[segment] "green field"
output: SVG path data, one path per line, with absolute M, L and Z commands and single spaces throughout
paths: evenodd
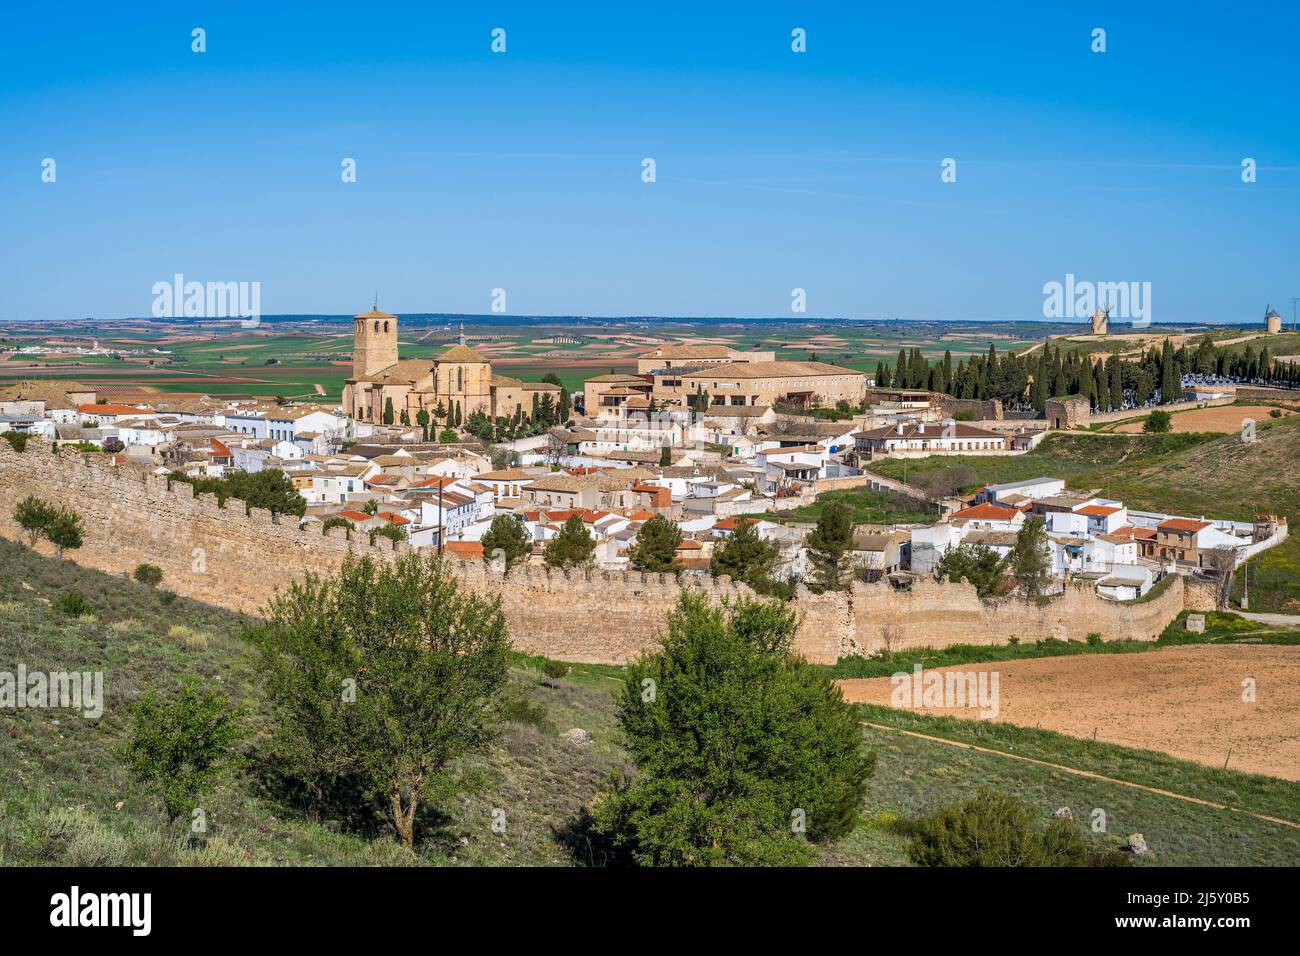
M 928 358 L 939 359 L 947 349 L 957 359 L 986 352 L 991 341 L 1002 351 L 1022 349 L 1056 327 L 1030 323 L 967 323 L 823 322 L 628 320 L 591 325 L 558 320 L 553 324 L 493 324 L 471 316 L 465 326 L 472 343 L 494 363 L 494 373 L 534 382 L 553 372 L 572 391 L 593 375 L 634 370 L 636 357 L 653 347 L 654 342 L 724 344 L 743 350 L 774 350 L 778 359 L 803 361 L 812 357 L 872 374 L 880 361 L 893 364 L 900 348 L 919 348 Z M 103 347 L 168 350 L 171 355 L 139 355 L 120 360 L 103 356 L 84 357 L 10 354 L 11 368 L 0 362 L 0 385 L 24 378 L 71 378 L 89 384 L 151 387 L 161 392 L 250 393 L 259 395 L 314 396 L 318 384 L 329 399 L 338 400 L 350 368 L 330 364 L 330 359 L 346 360 L 351 350 L 351 325 L 341 317 L 303 317 L 302 321 L 265 321 L 256 331 L 243 330 L 234 323 L 141 320 L 113 323 L 55 323 L 0 330 L 0 346 L 48 345 L 52 340 L 88 344 L 93 335 Z M 408 321 L 402 328 L 398 351 L 403 358 L 433 358 L 455 339 L 452 320 Z M 581 344 L 564 346 L 535 340 L 558 335 L 578 336 Z
M 851 510 L 851 519 L 854 525 L 923 524 L 932 523 L 939 518 L 937 508 L 925 510 L 916 502 L 910 499 L 901 499 L 887 491 L 875 491 L 868 488 L 852 488 L 820 494 L 812 503 L 787 511 L 756 514 L 749 517 L 781 523 L 817 523 L 827 503 L 837 501 L 848 505 Z
M 280 786 L 257 746 L 266 719 L 255 654 L 240 636 L 241 616 L 179 598 L 167 606 L 154 589 L 41 556 L 0 539 L 0 659 L 25 661 L 30 669 L 104 670 L 108 705 L 97 723 L 56 711 L 21 709 L 7 715 L 0 745 L 0 863 L 11 865 L 563 865 L 600 863 L 568 837 L 584 808 L 608 785 L 610 772 L 624 764 L 611 692 L 621 686 L 620 668 L 578 664 L 553 689 L 539 682 L 540 658 L 515 657 L 503 731 L 486 756 L 473 762 L 482 779 L 476 790 L 424 815 L 415 853 L 402 851 L 373 820 L 316 822 L 307 818 Z M 823 865 L 907 865 L 906 844 L 897 821 L 988 785 L 1017 794 L 1045 815 L 1069 805 L 1081 822 L 1098 806 L 1108 813 L 1108 839 L 1142 831 L 1153 851 L 1143 862 L 1172 865 L 1295 865 L 1300 862 L 1300 831 L 1100 780 L 886 730 L 864 727 L 865 742 L 879 756 L 857 830 L 822 853 Z M 210 831 L 203 845 L 193 845 L 175 828 L 169 828 L 157 802 L 136 789 L 113 753 L 128 729 L 123 707 L 151 684 L 173 685 L 182 675 L 196 675 L 242 704 L 245 742 L 243 765 L 225 774 L 207 804 Z M 999 725 L 936 724 L 914 715 L 863 711 L 869 720 L 956 739 L 1292 819 L 1300 802 L 1299 785 L 1205 768 L 1149 753 Z M 97 609 L 92 616 L 69 620 L 46 603 L 71 586 L 83 592 Z M 572 726 L 588 730 L 592 743 L 579 747 L 560 736 Z M 494 808 L 507 810 L 507 833 L 493 833 L 489 822 Z

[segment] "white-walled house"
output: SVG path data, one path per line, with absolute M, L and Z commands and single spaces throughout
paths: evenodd
M 1034 499 L 1061 495 L 1066 485 L 1063 479 L 1043 477 L 1013 482 L 987 485 L 976 494 L 973 503 L 996 503 L 1002 501 L 1009 496 L 1018 496 L 1025 499 Z

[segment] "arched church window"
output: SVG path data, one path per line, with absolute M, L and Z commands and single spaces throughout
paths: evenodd
M 385 320 L 383 324 L 383 330 L 386 334 L 388 331 L 388 322 Z
M 457 391 L 463 391 L 463 369 L 457 367 Z
M 374 332 L 377 333 L 380 331 L 380 326 L 378 321 L 376 320 L 374 323 Z

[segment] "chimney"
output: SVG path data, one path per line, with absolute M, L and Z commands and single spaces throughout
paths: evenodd
M 897 434 L 901 436 L 904 432 L 904 424 L 901 420 L 897 425 Z

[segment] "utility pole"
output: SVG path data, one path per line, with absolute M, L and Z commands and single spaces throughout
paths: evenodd
M 1291 300 L 1293 307 L 1293 321 L 1292 332 L 1297 331 L 1298 328 L 1297 323 L 1297 303 L 1300 303 L 1300 297 L 1292 297 Z
M 443 515 L 443 478 L 439 476 L 437 485 L 438 489 L 438 553 L 440 557 L 443 553 L 445 531 Z

